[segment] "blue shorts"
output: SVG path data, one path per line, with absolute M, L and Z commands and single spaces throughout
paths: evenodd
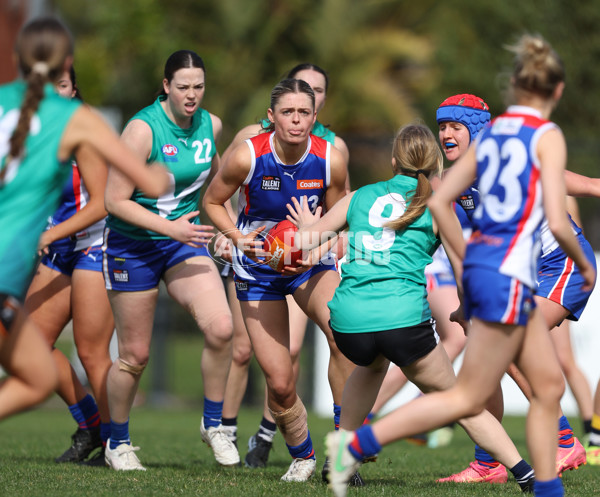
M 533 290 L 514 278 L 501 274 L 494 270 L 478 266 L 464 267 L 463 278 L 463 307 L 466 320 L 474 317 L 489 322 L 516 325 L 526 325 L 531 311 L 535 308 L 534 294 Z
M 579 270 L 572 260 L 566 256 L 563 250 L 559 247 L 538 261 L 538 288 L 535 294 L 559 304 L 571 312 L 567 319 L 577 321 L 580 317 L 587 303 L 592 291 L 585 292 L 581 288 L 584 282 Z M 596 267 L 596 263 L 594 251 L 583 235 L 578 235 L 578 241 L 587 259 Z
M 156 288 L 165 272 L 181 262 L 194 257 L 203 256 L 210 257 L 206 246 L 196 248 L 171 239 L 149 240 L 141 240 L 130 238 L 106 227 L 104 235 L 103 256 L 103 272 L 107 290 L 126 291 L 141 291 Z
M 335 265 L 320 262 L 305 272 L 298 275 L 289 277 L 283 276 L 273 280 L 249 280 L 240 278 L 234 273 L 237 298 L 241 301 L 272 301 L 285 300 L 287 295 L 292 294 L 305 282 L 318 273 L 328 270 L 337 271 Z
M 453 273 L 425 273 L 426 278 L 427 292 L 429 293 L 439 287 L 447 286 L 451 286 L 456 287 L 456 283 L 455 278 Z
M 81 270 L 102 271 L 102 246 L 98 245 L 89 247 L 85 249 L 76 251 L 66 250 L 56 250 L 50 245 L 48 254 L 44 255 L 41 260 L 41 264 L 68 276 L 72 276 L 73 271 L 77 269 Z

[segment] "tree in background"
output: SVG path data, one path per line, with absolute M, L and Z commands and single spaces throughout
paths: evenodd
M 350 147 L 353 188 L 386 177 L 390 146 L 395 128 L 420 117 L 435 130 L 435 109 L 447 95 L 467 92 L 484 96 L 494 115 L 504 107 L 499 91 L 504 85 L 495 75 L 511 63 L 510 54 L 502 48 L 524 32 L 538 32 L 551 41 L 567 65 L 567 89 L 555 116 L 567 136 L 571 169 L 592 176 L 600 175 L 596 164 L 599 148 L 596 135 L 600 104 L 600 68 L 595 62 L 600 51 L 600 10 L 594 0 L 579 1 L 576 6 L 560 0 L 507 1 L 503 2 L 458 0 L 452 2 L 381 0 L 127 0 L 54 0 L 76 38 L 76 63 L 81 86 L 91 104 L 118 106 L 125 120 L 155 97 L 162 79 L 160 61 L 179 48 L 195 49 L 205 60 L 207 71 L 207 107 L 224 119 L 224 133 L 221 150 L 238 129 L 265 116 L 271 87 L 296 63 L 309 61 L 324 67 L 331 76 L 330 101 L 319 118 L 343 137 Z M 600 223 L 595 202 L 580 202 L 585 226 Z M 600 230 L 586 230 L 594 247 L 600 247 Z
M 299 62 L 309 61 L 324 67 L 331 76 L 330 101 L 321 118 L 343 136 L 360 137 L 352 162 L 355 178 L 363 169 L 361 156 L 372 161 L 372 152 L 360 152 L 365 144 L 380 151 L 384 135 L 382 169 L 387 167 L 391 139 L 397 126 L 418 117 L 414 100 L 435 81 L 428 75 L 432 47 L 426 36 L 416 34 L 405 21 L 397 2 L 363 2 L 352 0 L 326 0 L 317 2 L 305 0 L 207 0 L 200 2 L 193 0 L 131 0 L 124 2 L 117 0 L 57 0 L 56 4 L 77 38 L 75 57 L 79 78 L 87 100 L 96 105 L 113 105 L 119 107 L 127 120 L 137 108 L 149 103 L 155 95 L 162 77 L 159 61 L 175 50 L 185 47 L 196 51 L 204 58 L 207 69 L 207 106 L 224 120 L 224 138 L 221 147 L 242 127 L 265 117 L 271 88 L 288 70 Z M 362 176 L 358 185 L 371 180 L 369 176 Z

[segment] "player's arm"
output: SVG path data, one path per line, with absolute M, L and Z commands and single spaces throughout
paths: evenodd
M 434 233 L 439 234 L 443 246 L 448 258 L 453 271 L 459 293 L 459 297 L 462 293 L 462 275 L 463 269 L 462 262 L 462 258 L 455 250 L 447 238 L 447 233 L 459 233 L 462 238 L 463 236 L 462 226 L 453 208 L 452 211 L 454 215 L 448 220 L 447 229 L 441 232 L 434 217 L 433 224 Z M 464 243 L 462 249 L 464 252 Z
M 345 163 L 347 175 L 346 174 L 345 189 L 346 194 L 351 192 L 350 180 L 349 175 L 349 150 L 344 140 L 337 135 L 334 139 L 334 147 L 339 150 Z
M 213 114 L 209 114 L 211 119 L 213 132 L 213 139 L 216 145 L 220 139 L 222 132 L 222 122 L 220 118 Z M 211 163 L 211 167 L 209 175 L 206 181 L 207 185 L 212 179 L 218 170 L 220 166 L 221 159 L 218 152 L 214 154 Z
M 253 124 L 243 128 L 237 133 L 232 141 L 225 150 L 221 156 L 217 170 L 226 162 L 234 150 L 248 139 L 257 135 L 262 128 L 259 124 Z M 237 216 L 232 206 L 230 197 L 225 204 L 225 207 L 228 212 L 231 219 L 234 224 L 237 218 Z M 211 176 L 215 176 L 211 172 Z
M 309 250 L 326 243 L 334 238 L 338 231 L 342 229 L 346 224 L 347 220 L 347 214 L 350 202 L 355 192 L 352 192 L 346 195 L 331 208 L 325 215 L 321 217 L 321 209 L 319 206 L 314 214 L 310 211 L 306 197 L 304 196 L 299 200 L 293 197 L 287 206 L 290 213 L 287 218 L 297 226 L 298 230 L 295 236 L 295 244 L 297 248 Z
M 462 157 L 457 162 L 444 176 L 439 186 L 429 200 L 428 205 L 439 230 L 442 240 L 445 239 L 450 248 L 460 259 L 464 259 L 465 245 L 465 241 L 461 230 L 454 229 L 455 225 L 456 214 L 453 208 L 453 203 L 464 190 L 473 183 L 476 177 L 477 165 L 475 151 L 475 146 L 472 145 Z
M 166 191 L 169 183 L 166 169 L 162 166 L 154 165 L 149 167 L 146 162 L 125 145 L 97 112 L 92 110 L 87 105 L 82 105 L 73 114 L 62 136 L 58 151 L 58 158 L 64 161 L 76 153 L 81 145 L 86 144 L 92 146 L 101 157 L 109 164 L 120 171 L 134 184 L 151 197 L 157 197 Z
M 593 178 L 578 174 L 568 170 L 564 170 L 564 178 L 567 194 L 576 197 L 600 197 L 600 178 Z
M 260 124 L 253 124 L 245 127 L 240 130 L 234 137 L 232 141 L 228 146 L 223 153 L 221 157 L 223 163 L 227 160 L 228 156 L 241 144 L 246 140 L 255 136 L 259 134 L 262 128 Z
M 341 152 L 334 147 L 330 147 L 330 183 L 325 194 L 324 202 L 325 210 L 326 211 L 330 210 L 336 202 L 343 198 L 346 194 L 347 166 L 341 153 Z
M 580 213 L 579 206 L 575 197 L 571 196 L 566 196 L 566 202 L 567 210 L 573 221 L 580 227 L 582 226 L 582 222 Z
M 131 224 L 160 233 L 167 234 L 169 221 L 157 215 L 131 199 L 135 189 L 133 181 L 123 172 L 116 168 L 110 168 L 105 193 L 105 202 L 106 210 L 113 215 Z M 151 128 L 146 122 L 137 119 L 128 123 L 121 136 L 121 140 L 131 150 L 138 160 L 146 161 L 150 156 L 153 137 Z
M 107 215 L 104 205 L 104 192 L 106 184 L 108 169 L 106 164 L 96 151 L 90 145 L 82 145 L 78 150 L 75 158 L 84 184 L 89 195 L 89 201 L 71 217 L 47 230 L 41 235 L 37 250 L 42 251 L 53 242 L 74 234 L 81 231 L 102 219 Z
M 251 165 L 251 154 L 248 145 L 244 143 L 237 147 L 231 154 L 212 180 L 203 198 L 203 206 L 206 213 L 216 227 L 231 240 L 236 247 L 241 250 L 249 257 L 253 259 L 264 255 L 261 243 L 255 240 L 257 235 L 264 230 L 263 226 L 246 235 L 242 234 L 235 225 L 226 209 L 225 204 L 243 183 L 249 174 Z
M 566 144 L 562 132 L 557 129 L 551 129 L 543 134 L 538 141 L 537 152 L 540 161 L 541 179 L 543 195 L 544 210 L 550 231 L 566 254 L 576 263 L 586 283 L 581 289 L 588 290 L 592 288 L 595 281 L 595 271 L 592 265 L 585 256 L 576 238 L 573 234 L 570 223 L 566 214 L 566 189 L 564 181 L 564 174 L 567 155 Z

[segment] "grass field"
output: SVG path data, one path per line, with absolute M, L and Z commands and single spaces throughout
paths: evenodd
M 201 441 L 198 428 L 202 411 L 187 409 L 153 409 L 142 407 L 133 409 L 131 427 L 133 443 L 142 447 L 138 454 L 148 472 L 120 473 L 103 468 L 87 468 L 75 465 L 54 463 L 53 458 L 59 455 L 68 447 L 74 426 L 66 408 L 45 407 L 0 422 L 0 496 L 168 496 L 319 496 L 332 495 L 320 478 L 320 470 L 323 460 L 323 437 L 333 424 L 331 420 L 309 415 L 310 428 L 317 455 L 319 473 L 308 483 L 284 483 L 279 480 L 291 461 L 281 437 L 277 435 L 269 466 L 263 470 L 240 468 L 223 469 L 216 464 L 209 449 Z M 511 477 L 507 485 L 487 485 L 436 484 L 435 479 L 466 467 L 472 456 L 472 444 L 461 429 L 457 429 L 450 447 L 433 450 L 401 442 L 385 448 L 376 463 L 366 465 L 360 470 L 368 486 L 348 491 L 349 496 L 516 496 L 521 495 L 519 488 Z M 563 477 L 567 495 L 582 497 L 600 495 L 600 467 L 587 466 L 567 473 Z M 260 410 L 244 409 L 240 415 L 239 439 L 242 456 L 246 453 L 245 442 L 254 432 L 260 419 Z M 523 418 L 506 418 L 505 427 L 525 457 L 527 453 L 524 447 Z

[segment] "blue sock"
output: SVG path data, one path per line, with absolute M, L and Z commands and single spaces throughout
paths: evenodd
M 372 427 L 371 425 L 364 425 L 355 431 L 355 436 L 353 442 L 349 445 L 349 450 L 358 461 L 362 461 L 366 458 L 374 456 L 380 452 L 382 448 L 375 438 Z
M 334 403 L 333 405 L 334 419 L 334 428 L 336 431 L 339 430 L 341 411 L 341 406 Z
M 489 467 L 493 468 L 498 466 L 500 464 L 482 448 L 478 444 L 475 447 L 475 459 L 483 466 Z
M 301 445 L 295 446 L 286 445 L 291 456 L 295 459 L 299 458 L 304 459 L 315 459 L 315 454 L 310 435 L 309 431 L 306 439 Z
M 572 429 L 566 417 L 564 415 L 559 418 L 559 438 L 558 443 L 559 447 L 566 448 L 573 447 L 574 444 L 573 433 Z
M 106 445 L 107 440 L 110 438 L 111 432 L 111 424 L 109 423 L 101 423 L 100 426 L 100 435 L 103 445 Z
M 87 394 L 82 400 L 73 405 L 69 406 L 69 409 L 74 419 L 78 423 L 78 427 L 82 429 L 88 429 L 96 427 L 100 424 L 100 420 L 98 408 L 95 401 L 91 395 Z
M 375 413 L 371 411 L 371 412 L 368 413 L 363 423 L 364 424 L 366 424 L 372 421 L 372 420 L 375 416 Z
M 116 449 L 118 445 L 125 443 L 127 444 L 131 444 L 129 432 L 129 418 L 126 422 L 122 423 L 117 423 L 111 420 L 110 427 L 111 434 L 110 441 L 110 449 L 112 450 Z
M 218 402 L 212 401 L 204 397 L 204 409 L 203 413 L 204 419 L 204 427 L 207 428 L 212 427 L 216 427 L 220 425 L 222 420 L 222 412 L 224 401 Z
M 540 481 L 536 480 L 534 483 L 534 495 L 540 497 L 564 497 L 564 489 L 561 481 L 558 477 L 554 479 L 547 481 Z

